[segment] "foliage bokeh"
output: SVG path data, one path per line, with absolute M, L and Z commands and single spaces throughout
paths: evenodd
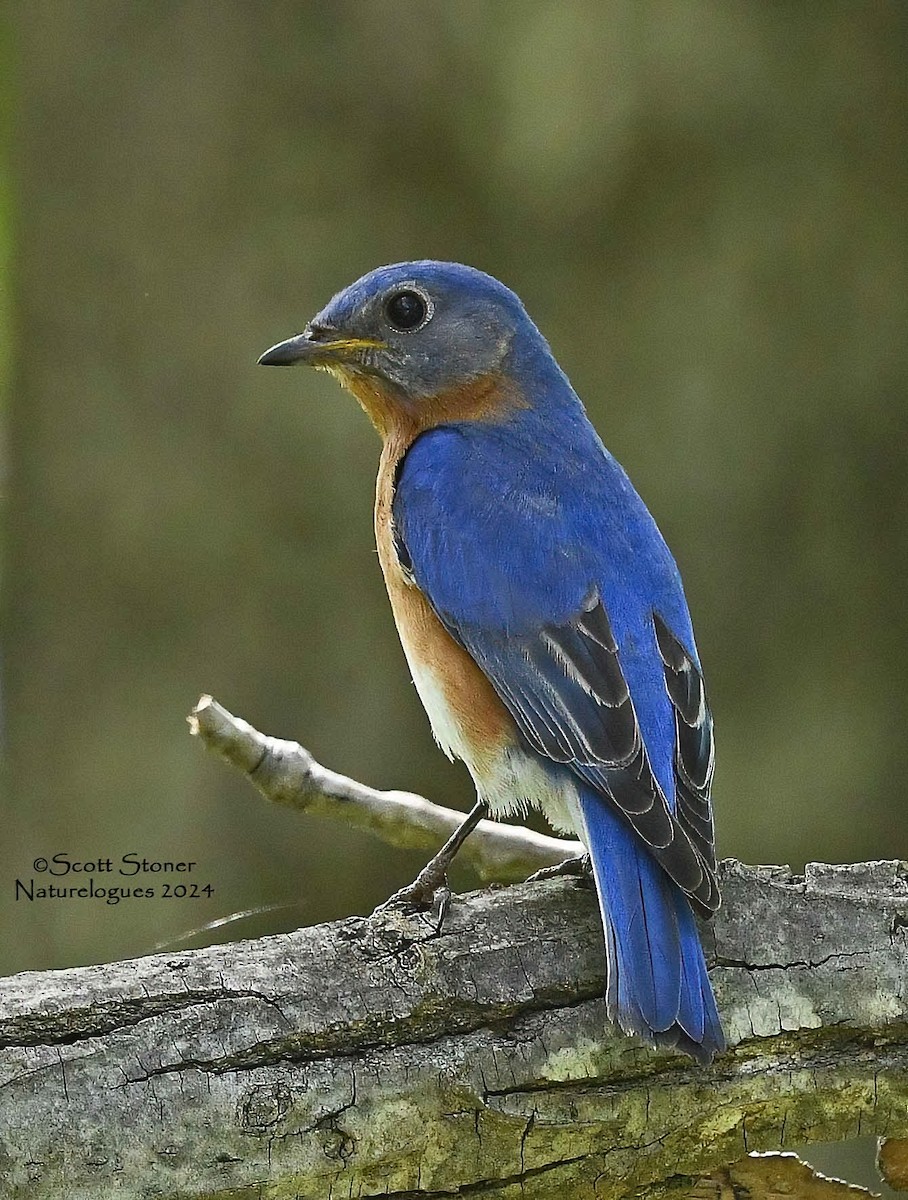
M 899 6 L 599 2 L 427 3 L 118 4 L 22 6 L 17 17 L 16 318 L 8 419 L 10 473 L 4 639 L 8 792 L 1 919 L 4 972 L 134 955 L 228 912 L 270 902 L 294 906 L 242 925 L 244 935 L 369 910 L 420 865 L 338 825 L 270 809 L 188 737 L 183 717 L 202 690 L 275 735 L 300 738 L 325 764 L 377 785 L 408 787 L 462 808 L 471 799 L 468 776 L 437 753 L 398 647 L 372 545 L 371 500 L 378 441 L 354 403 L 323 376 L 257 370 L 257 353 L 300 328 L 334 291 L 377 263 L 424 256 L 470 261 L 517 289 L 663 528 L 683 570 L 718 724 L 718 850 L 755 862 L 908 857 L 902 782 L 906 776 L 906 412 L 908 300 L 908 17 Z M 153 859 L 195 859 L 215 895 L 197 902 L 15 902 L 12 885 L 37 856 L 116 857 L 130 850 Z

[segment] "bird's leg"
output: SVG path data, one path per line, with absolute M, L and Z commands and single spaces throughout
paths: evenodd
M 465 840 L 481 821 L 488 816 L 488 804 L 483 800 L 479 799 L 459 826 L 439 851 L 421 871 L 412 883 L 396 892 L 375 911 L 399 904 L 426 906 L 431 905 L 436 892 L 446 885 L 447 870 Z
M 538 870 L 528 877 L 526 882 L 533 882 L 558 877 L 573 875 L 588 879 L 592 878 L 592 868 L 589 853 L 578 856 L 567 858 L 558 864 Z

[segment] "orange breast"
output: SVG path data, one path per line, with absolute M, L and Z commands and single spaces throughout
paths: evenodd
M 398 631 L 418 692 L 430 718 L 436 738 L 449 755 L 464 760 L 475 776 L 486 776 L 504 747 L 514 742 L 516 726 L 481 669 L 444 628 L 420 589 L 404 576 L 394 544 L 392 514 L 393 486 L 396 468 L 410 441 L 392 436 L 385 443 L 376 486 L 375 529 L 378 553 Z

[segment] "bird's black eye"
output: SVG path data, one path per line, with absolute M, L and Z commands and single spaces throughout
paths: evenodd
M 431 314 L 427 299 L 417 291 L 410 289 L 403 289 L 393 294 L 386 302 L 385 309 L 387 317 L 392 326 L 401 331 L 413 331 L 425 324 Z

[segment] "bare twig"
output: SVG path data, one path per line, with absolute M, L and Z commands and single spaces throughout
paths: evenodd
M 245 774 L 262 795 L 273 802 L 303 811 L 341 819 L 397 847 L 435 850 L 461 825 L 464 814 L 435 804 L 412 792 L 376 790 L 321 766 L 304 747 L 295 742 L 265 736 L 244 720 L 234 716 L 209 695 L 203 695 L 188 719 L 193 735 L 199 736 L 207 747 Z M 518 882 L 537 870 L 583 853 L 582 844 L 543 835 L 524 827 L 483 819 L 459 853 L 483 881 Z

